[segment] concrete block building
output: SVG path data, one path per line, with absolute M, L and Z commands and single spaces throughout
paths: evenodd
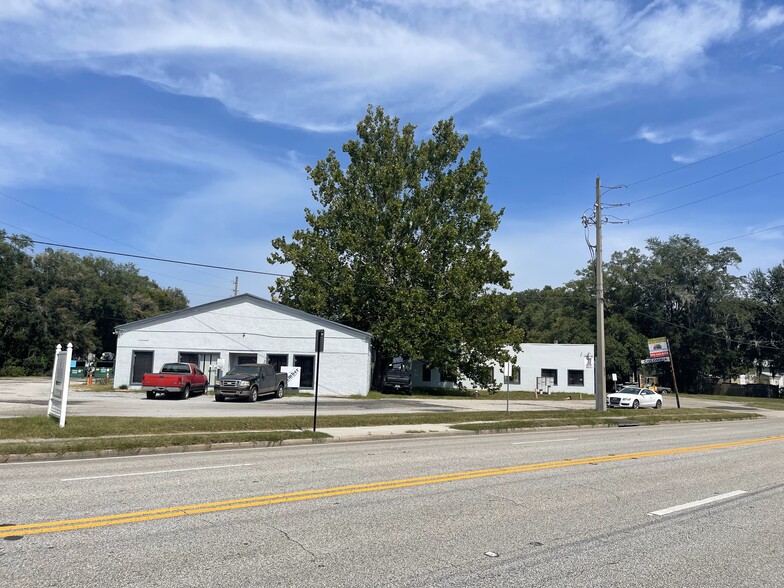
M 512 375 L 509 379 L 509 389 L 513 391 L 521 390 L 526 391 L 558 392 L 584 394 L 595 394 L 595 377 L 594 362 L 595 352 L 593 344 L 555 344 L 523 343 L 520 352 L 516 352 L 513 364 Z M 426 388 L 451 388 L 457 385 L 455 380 L 442 376 L 437 369 L 431 369 L 420 362 L 413 362 L 411 366 L 413 387 Z M 489 367 L 493 372 L 493 377 L 497 385 L 506 391 L 506 381 L 503 371 L 503 366 L 493 362 Z M 461 381 L 464 387 L 473 387 L 473 383 L 469 381 Z
M 238 364 L 267 363 L 275 365 L 277 370 L 290 373 L 290 386 L 305 391 L 313 390 L 316 370 L 315 331 L 325 329 L 325 339 L 319 371 L 319 394 L 339 396 L 368 394 L 372 373 L 371 334 L 248 294 L 237 296 L 118 326 L 114 385 L 139 388 L 143 373 L 158 371 L 165 362 L 188 362 L 197 364 L 209 377 L 211 386 L 216 378 Z

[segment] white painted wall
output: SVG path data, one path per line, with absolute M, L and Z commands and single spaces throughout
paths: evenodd
M 229 370 L 229 354 L 256 354 L 258 362 L 265 362 L 268 354 L 287 354 L 289 359 L 288 365 L 293 365 L 293 355 L 315 355 L 315 330 L 325 329 L 325 340 L 319 373 L 319 394 L 340 396 L 349 395 L 368 395 L 371 378 L 371 336 L 304 313 L 294 312 L 284 306 L 271 303 L 257 304 L 252 297 L 240 296 L 225 301 L 162 316 L 157 319 L 119 327 L 115 369 L 115 386 L 126 385 L 133 388 L 130 382 L 133 351 L 154 351 L 153 368 L 155 372 L 165 363 L 178 361 L 179 352 L 206 353 L 219 353 L 224 373 Z
M 521 345 L 521 351 L 516 354 L 516 365 L 521 367 L 520 384 L 509 383 L 509 391 L 533 391 L 536 387 L 536 378 L 542 375 L 542 369 L 557 369 L 557 384 L 551 387 L 550 392 L 559 392 L 583 394 L 594 394 L 594 380 L 595 376 L 594 361 L 595 352 L 593 344 L 542 344 L 526 343 Z M 438 371 L 433 369 L 429 383 L 422 380 L 423 367 L 421 362 L 415 361 L 411 365 L 413 387 L 448 388 L 455 386 L 451 383 L 442 382 Z M 568 385 L 568 370 L 583 371 L 583 385 Z M 503 374 L 503 366 L 493 362 L 494 380 L 506 391 Z M 586 358 L 590 354 L 590 368 L 586 368 Z M 472 388 L 472 383 L 464 381 L 463 386 Z

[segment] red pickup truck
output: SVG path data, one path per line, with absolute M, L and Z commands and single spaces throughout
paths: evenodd
M 178 362 L 179 363 L 167 363 L 163 365 L 159 373 L 147 373 L 142 376 L 142 388 L 146 393 L 148 399 L 154 399 L 159 392 L 169 396 L 175 396 L 182 399 L 186 399 L 195 392 L 207 393 L 208 378 L 195 364 Z

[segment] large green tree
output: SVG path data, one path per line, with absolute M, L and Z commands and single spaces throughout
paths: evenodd
M 9 235 L 0 230 L 0 278 L 4 287 L 0 290 L 0 373 L 15 374 L 41 374 L 50 368 L 56 343 L 73 342 L 75 356 L 114 350 L 116 346 L 114 329 L 117 325 L 187 307 L 187 300 L 180 289 L 163 289 L 148 278 L 139 274 L 138 269 L 131 264 L 120 264 L 102 257 L 83 257 L 60 250 L 48 249 L 36 255 L 26 252 L 33 245 L 28 237 Z
M 480 383 L 487 379 L 486 360 L 504 358 L 504 346 L 519 343 L 518 331 L 502 317 L 514 302 L 499 290 L 510 288 L 510 274 L 498 253 L 489 244 L 490 236 L 497 230 L 503 211 L 495 211 L 486 198 L 487 170 L 478 148 L 464 156 L 469 137 L 457 133 L 452 119 L 437 122 L 430 138 L 416 142 L 414 124 L 400 127 L 399 120 L 386 115 L 382 109 L 369 107 L 366 116 L 357 124 L 357 137 L 343 144 L 344 161 L 333 151 L 307 170 L 318 209 L 304 211 L 307 228 L 295 231 L 290 239 L 275 238 L 269 262 L 292 264 L 292 277 L 279 278 L 270 292 L 283 303 L 372 333 L 376 356 L 376 384 L 384 367 L 395 356 L 419 359 L 447 374 L 463 374 Z
M 784 372 L 784 264 L 780 264 L 764 272 L 759 269 L 752 270 L 748 276 L 747 285 L 747 290 L 752 329 L 751 344 L 747 346 L 747 356 L 757 367 L 758 371 L 762 371 L 763 363 L 767 364 L 773 374 Z

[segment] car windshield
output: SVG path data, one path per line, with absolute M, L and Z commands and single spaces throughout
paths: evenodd
M 619 393 L 637 395 L 639 395 L 641 391 L 639 388 L 627 387 L 625 387 L 619 391 Z
M 229 376 L 241 376 L 257 375 L 260 368 L 253 366 L 238 366 L 231 369 L 226 375 Z

